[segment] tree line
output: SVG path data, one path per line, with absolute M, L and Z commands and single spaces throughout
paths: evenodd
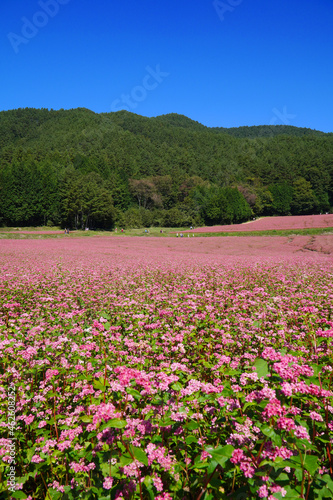
M 0 223 L 7 226 L 50 225 L 77 228 L 96 228 L 160 226 L 179 227 L 194 225 L 228 224 L 242 222 L 254 217 L 266 215 L 309 214 L 331 211 L 333 203 L 333 134 L 286 126 L 241 127 L 237 129 L 210 129 L 186 117 L 174 114 L 149 119 L 124 111 L 115 113 L 97 114 L 85 109 L 51 111 L 26 108 L 0 113 Z

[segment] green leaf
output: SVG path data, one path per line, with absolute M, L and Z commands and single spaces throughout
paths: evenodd
M 261 428 L 261 432 L 266 436 L 270 438 L 273 444 L 277 446 L 281 446 L 282 444 L 282 440 L 281 436 L 274 431 L 270 426 L 266 425 Z
M 50 497 L 53 500 L 59 500 L 61 498 L 62 494 L 62 493 L 56 490 L 52 489 L 48 489 L 47 493 L 49 494 L 45 497 L 47 499 L 45 500 L 49 500 Z
M 299 492 L 294 489 L 293 489 L 289 486 L 285 486 L 284 488 L 286 491 L 287 492 L 284 498 L 286 500 L 299 499 L 300 497 L 300 496 Z M 274 495 L 275 497 L 275 492 Z
M 295 460 L 291 461 L 284 460 L 286 461 L 279 462 L 279 468 L 283 468 L 288 467 L 298 470 L 302 470 L 302 467 L 300 461 L 296 462 Z
M 332 492 L 333 494 L 333 479 L 327 474 L 324 475 L 320 478 L 325 482 L 327 486 Z
M 146 476 L 143 483 L 147 490 L 149 495 L 150 500 L 154 500 L 155 499 L 155 495 L 153 489 L 153 485 L 151 477 L 147 476 Z
M 245 411 L 248 407 L 255 406 L 256 406 L 256 403 L 254 402 L 248 402 L 243 406 L 242 411 L 245 412 Z
M 316 452 L 318 451 L 317 447 L 313 445 L 306 439 L 296 439 L 296 444 L 298 448 L 298 449 L 305 450 L 312 450 Z
M 215 449 L 209 446 L 205 447 L 205 451 L 210 454 L 215 461 L 220 465 L 223 466 L 226 461 L 231 457 L 234 450 L 234 447 L 230 445 L 223 446 L 225 447 L 220 446 L 216 448 Z
M 89 416 L 85 415 L 86 416 L 81 417 L 81 421 L 85 423 L 91 423 L 93 419 L 91 418 L 93 417 Z
M 109 381 L 102 376 L 97 380 L 94 380 L 93 385 L 97 387 L 97 388 L 101 388 L 101 387 L 105 388 L 106 387 L 110 387 L 110 385 Z
M 321 373 L 322 369 L 324 365 L 322 364 L 320 365 L 313 365 L 312 367 L 314 371 L 314 376 L 317 377 L 318 377 L 318 374 Z M 320 338 L 317 338 L 317 344 L 319 339 Z M 325 339 L 326 338 L 322 339 L 325 340 Z
M 194 465 L 189 468 L 191 469 L 199 469 L 208 468 L 209 464 L 208 462 L 200 462 L 200 459 L 197 463 L 196 461 Z
M 281 462 L 277 459 L 273 462 L 272 460 L 262 460 L 260 463 L 260 467 L 262 467 L 266 465 L 268 465 L 272 467 L 276 470 L 281 468 L 280 465 Z M 266 470 L 263 474 L 264 475 L 268 474 L 267 473 Z M 257 473 L 257 475 L 262 475 L 261 473 Z M 277 458 L 279 458 L 278 456 Z
M 209 464 L 207 471 L 207 472 L 210 476 L 215 470 L 218 465 L 218 463 L 214 460 L 212 459 Z
M 311 455 L 304 455 L 303 458 L 303 466 L 312 476 L 316 472 L 319 467 L 318 461 L 318 457 Z M 283 468 L 284 467 L 288 466 L 295 469 L 302 469 L 302 464 L 301 460 L 299 456 L 295 456 L 290 458 L 289 461 L 284 461 L 280 464 Z
M 132 446 L 131 451 L 136 459 L 140 462 L 147 466 L 148 466 L 148 458 L 145 452 L 140 448 L 137 447 L 133 447 Z
M 192 436 L 188 436 L 185 440 L 186 444 L 190 445 L 191 444 L 195 442 L 196 444 L 198 440 L 196 437 Z
M 122 468 L 123 467 L 126 465 L 128 465 L 133 462 L 133 458 L 128 454 L 123 454 L 120 458 L 119 464 Z
M 35 454 L 35 448 L 30 448 L 27 452 L 27 454 L 26 461 L 30 463 L 31 461 L 32 456 Z
M 171 385 L 171 387 L 172 389 L 176 391 L 179 391 L 184 387 L 178 382 Z
M 214 494 L 206 492 L 204 498 L 204 500 L 214 500 Z
M 127 393 L 131 395 L 136 399 L 138 400 L 142 398 L 142 397 L 139 391 L 135 389 L 130 387 L 131 388 L 127 388 Z
M 325 487 L 320 490 L 316 489 L 314 489 L 315 499 L 317 500 L 321 500 L 327 498 L 332 499 L 332 492 Z
M 313 476 L 319 467 L 318 461 L 318 457 L 311 455 L 307 455 L 305 459 L 304 467 Z
M 279 482 L 282 481 L 289 481 L 289 478 L 287 474 L 286 473 L 282 473 L 278 476 Z M 265 475 L 267 474 L 265 471 Z
M 295 469 L 295 470 L 294 474 L 296 478 L 299 483 L 300 484 L 302 480 L 303 476 L 303 472 L 302 469 L 298 468 L 300 469 Z
M 270 438 L 275 434 L 275 431 L 269 426 L 267 425 L 261 428 L 261 432 L 266 436 Z
M 100 468 L 102 472 L 104 477 L 106 477 L 110 476 L 116 478 L 120 477 L 119 474 L 119 464 L 113 465 L 110 468 L 110 464 L 106 462 L 102 463 L 100 463 Z
M 143 482 L 147 489 L 151 489 L 153 487 L 152 478 L 149 476 L 147 476 L 145 477 Z
M 93 385 L 94 389 L 98 390 L 102 390 L 100 391 L 105 392 L 106 388 L 102 382 L 94 380 Z
M 27 495 L 22 491 L 17 491 L 12 494 L 11 493 L 11 498 L 20 499 L 27 499 Z
M 160 426 L 162 427 L 166 427 L 174 424 L 175 422 L 170 418 L 164 418 L 164 419 L 160 421 Z
M 107 428 L 116 428 L 120 429 L 125 428 L 127 424 L 126 421 L 119 419 L 111 419 L 100 427 L 100 430 L 103 430 Z
M 187 429 L 192 430 L 198 429 L 199 425 L 197 422 L 193 421 L 192 421 L 185 425 L 185 426 Z
M 266 360 L 259 358 L 258 357 L 255 361 L 254 366 L 256 369 L 258 376 L 259 380 L 262 377 L 264 377 L 269 373 L 268 364 Z
M 310 376 L 312 377 L 308 377 L 305 382 L 306 382 L 307 385 L 313 384 L 319 386 L 320 386 L 320 381 L 318 377 L 319 376 Z

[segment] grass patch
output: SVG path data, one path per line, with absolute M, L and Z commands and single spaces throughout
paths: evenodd
M 216 232 L 194 233 L 198 236 L 206 237 L 219 236 L 223 237 L 228 236 L 286 236 L 309 235 L 333 234 L 333 228 L 309 228 L 305 229 L 299 229 L 277 230 L 249 231 L 229 232 Z
M 66 235 L 58 234 L 52 235 L 44 234 L 46 235 L 40 234 L 28 234 L 22 233 L 4 232 L 0 232 L 0 240 L 3 239 L 20 239 L 18 240 L 27 239 L 50 239 L 61 238 Z
M 6 232 L 5 233 L 21 231 L 55 231 L 62 232 L 65 231 L 58 226 L 45 226 L 31 227 L 33 226 L 26 227 L 22 227 L 16 226 L 18 227 L 0 227 L 0 233 Z
M 214 232 L 192 233 L 188 228 L 163 228 L 157 227 L 149 228 L 146 233 L 144 228 L 139 228 L 125 229 L 123 233 L 118 229 L 118 231 L 94 230 L 85 231 L 79 230 L 72 230 L 69 235 L 64 234 L 64 230 L 57 227 L 28 227 L 26 228 L 0 228 L 0 239 L 43 239 L 66 238 L 99 237 L 148 237 L 176 237 L 182 233 L 186 238 L 188 233 L 191 238 L 193 233 L 196 237 L 227 237 L 231 236 L 236 237 L 243 236 L 281 236 L 312 235 L 333 234 L 333 228 L 313 228 L 299 229 L 277 230 L 249 231 L 229 232 Z M 54 231 L 54 234 L 49 234 L 48 231 Z M 26 233 L 23 231 L 31 231 L 31 233 Z
M 15 227 L 11 228 L 0 228 L 0 239 L 43 239 L 64 237 L 67 238 L 98 237 L 120 237 L 129 236 L 152 237 L 176 237 L 176 232 L 181 233 L 190 230 L 187 228 L 173 228 L 155 227 L 147 229 L 141 228 L 124 229 L 123 233 L 118 228 L 117 232 L 104 230 L 76 230 L 70 231 L 69 235 L 65 234 L 63 229 L 56 227 L 26 227 L 18 228 Z M 54 234 L 49 234 L 47 233 L 54 230 Z M 40 232 L 45 232 L 45 234 L 36 234 Z M 31 231 L 31 233 L 27 233 L 24 231 Z

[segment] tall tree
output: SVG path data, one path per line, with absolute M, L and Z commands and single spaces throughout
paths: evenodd
M 279 184 L 274 184 L 270 185 L 268 189 L 271 193 L 273 198 L 272 205 L 272 210 L 274 214 L 281 215 L 288 215 L 291 210 L 291 204 L 293 196 L 293 188 L 287 182 Z
M 107 228 L 112 228 L 115 217 L 115 213 L 112 199 L 110 194 L 105 187 L 102 179 L 95 171 L 85 175 L 80 174 L 74 170 L 69 170 L 65 175 L 62 196 L 62 224 L 82 229 L 98 227 Z
M 314 193 L 312 189 L 311 183 L 302 177 L 299 177 L 293 184 L 293 198 L 291 204 L 292 213 L 297 214 L 308 214 L 314 211 L 316 208 L 317 201 Z

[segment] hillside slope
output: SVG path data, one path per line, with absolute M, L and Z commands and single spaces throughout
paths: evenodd
M 117 210 L 123 212 L 132 207 L 188 210 L 181 205 L 191 196 L 192 209 L 209 223 L 213 223 L 220 215 L 203 216 L 203 211 L 214 213 L 208 205 L 225 203 L 216 190 L 237 187 L 255 215 L 320 212 L 329 210 L 333 202 L 333 134 L 287 126 L 270 126 L 227 128 L 209 128 L 182 115 L 172 114 L 149 118 L 124 111 L 98 114 L 84 108 L 69 110 L 26 109 L 0 112 L 0 213 L 3 223 L 12 224 L 27 221 L 60 220 L 64 201 L 63 187 L 67 182 L 100 186 L 109 193 Z M 138 188 L 151 192 L 142 205 Z M 132 182 L 144 179 L 140 185 Z M 203 198 L 206 204 L 203 210 Z

